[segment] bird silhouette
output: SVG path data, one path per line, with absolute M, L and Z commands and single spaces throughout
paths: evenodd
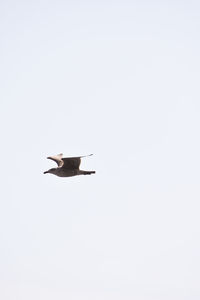
M 57 168 L 52 168 L 47 171 L 44 172 L 44 174 L 50 173 L 51 174 L 61 177 L 68 177 L 80 175 L 88 175 L 95 174 L 95 171 L 88 171 L 80 170 L 79 167 L 81 162 L 81 158 L 86 157 L 86 156 L 73 157 L 69 157 L 63 158 L 63 154 L 62 153 L 57 155 L 47 157 L 47 159 L 50 159 L 56 162 L 58 166 Z M 94 154 L 90 154 L 89 156 L 93 155 Z

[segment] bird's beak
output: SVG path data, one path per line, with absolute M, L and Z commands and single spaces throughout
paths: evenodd
M 49 171 L 45 171 L 44 173 L 43 171 L 43 174 L 47 174 L 48 172 Z

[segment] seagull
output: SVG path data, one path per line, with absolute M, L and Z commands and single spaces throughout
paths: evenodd
M 95 174 L 95 171 L 84 171 L 79 169 L 80 164 L 81 162 L 81 158 L 85 157 L 87 156 L 71 157 L 63 158 L 63 154 L 62 153 L 57 155 L 47 157 L 47 159 L 50 159 L 56 162 L 58 166 L 57 168 L 52 168 L 47 171 L 44 172 L 44 174 L 50 173 L 60 177 L 69 177 L 79 175 L 88 175 Z M 93 155 L 94 154 L 90 154 L 89 156 Z

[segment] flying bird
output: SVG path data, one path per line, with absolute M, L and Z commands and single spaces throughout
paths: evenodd
M 50 159 L 56 162 L 58 166 L 57 168 L 52 168 L 47 171 L 44 172 L 44 174 L 50 173 L 60 177 L 69 177 L 79 175 L 88 175 L 95 174 L 95 171 L 88 171 L 80 170 L 79 167 L 81 162 L 81 158 L 85 157 L 87 156 L 71 157 L 63 158 L 63 154 L 59 154 L 55 156 L 50 156 L 46 158 L 49 159 Z M 89 156 L 93 155 L 94 154 L 90 154 Z

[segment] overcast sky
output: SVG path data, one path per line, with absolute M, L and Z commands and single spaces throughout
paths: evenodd
M 26 1 L 2 0 L 0 4 L 0 83 L 1 178 L 0 201 L 0 299 L 5 300 L 111 300 L 200 300 L 200 142 L 200 90 L 199 86 L 200 70 L 200 1 L 138 1 L 61 1 Z M 60 178 L 50 174 L 44 175 L 43 171 L 55 166 L 54 162 L 48 161 L 45 157 L 60 153 L 69 156 L 95 154 L 81 161 L 83 170 L 96 170 L 96 175 Z

